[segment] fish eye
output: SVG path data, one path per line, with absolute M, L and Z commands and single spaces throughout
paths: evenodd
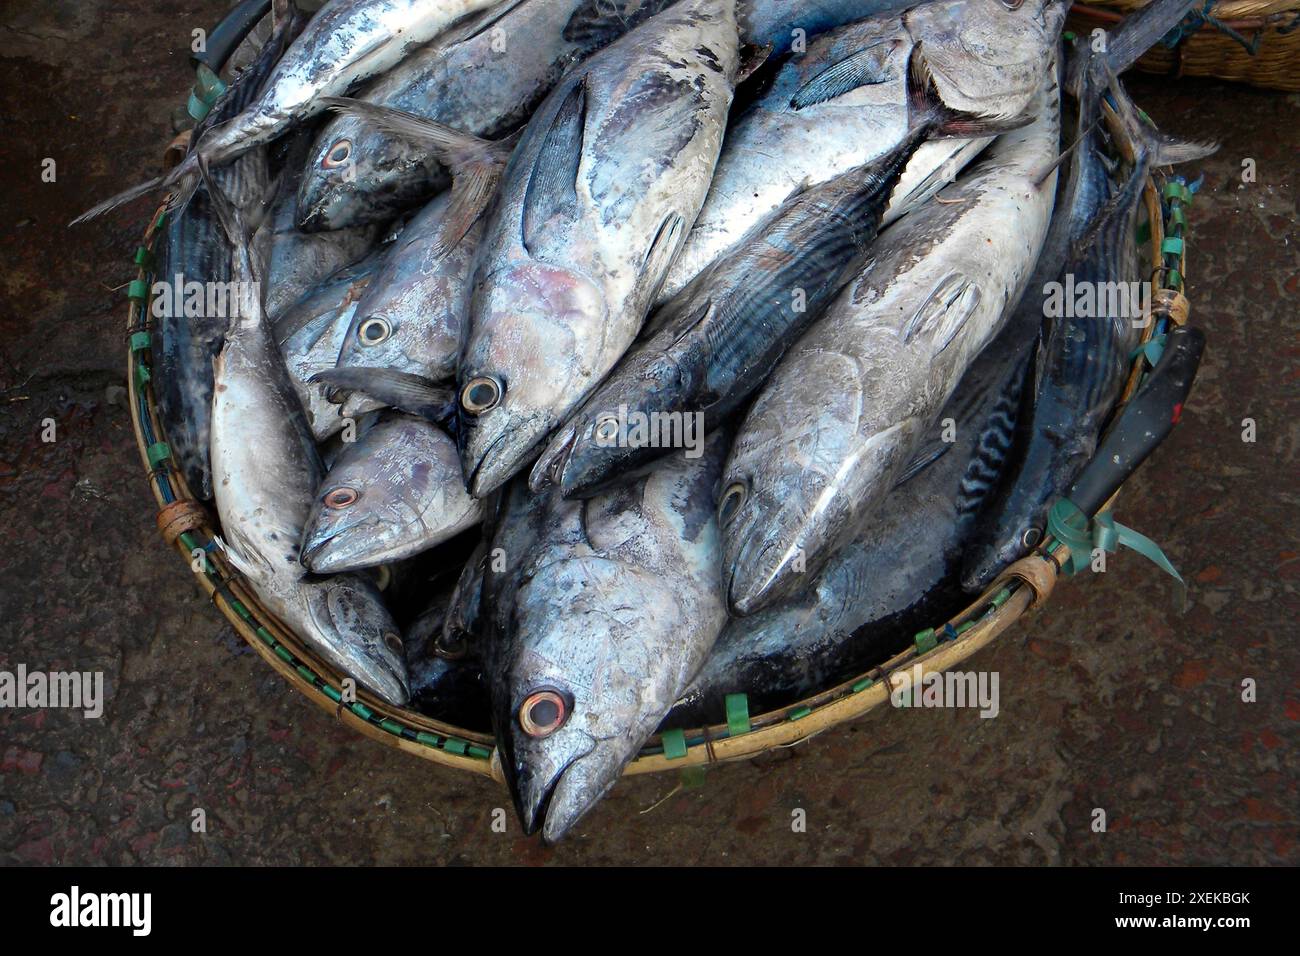
M 473 415 L 478 415 L 490 410 L 499 403 L 502 392 L 501 385 L 494 379 L 485 375 L 471 379 L 464 387 L 461 394 L 461 404 L 465 411 Z
M 614 441 L 618 433 L 618 420 L 611 416 L 602 418 L 596 425 L 594 432 L 595 438 L 602 443 L 609 443 Z
M 568 708 L 565 698 L 555 690 L 543 689 L 533 693 L 526 698 L 519 709 L 519 719 L 522 729 L 530 736 L 537 738 L 545 737 L 557 731 L 566 721 L 568 714 Z
M 721 497 L 718 508 L 718 515 L 719 525 L 725 527 L 733 518 L 744 502 L 747 496 L 747 489 L 744 483 L 736 482 L 728 486 Z
M 351 156 L 352 145 L 349 140 L 344 139 L 335 142 L 329 150 L 322 161 L 322 167 L 328 169 L 337 168 L 346 164 Z
M 1042 530 L 1036 527 L 1030 527 L 1022 534 L 1022 545 L 1026 548 L 1033 548 L 1038 544 L 1042 537 Z
M 348 507 L 358 499 L 359 494 L 355 489 L 346 486 L 333 489 L 324 495 L 323 502 L 327 507 L 334 509 L 340 509 Z
M 450 660 L 458 660 L 464 658 L 468 652 L 468 642 L 465 635 L 458 631 L 453 634 L 441 633 L 434 644 L 434 651 L 437 656 Z
M 1003 6 L 1010 10 L 1018 10 L 1022 5 L 1023 7 L 1024 0 L 1001 0 Z
M 394 632 L 388 631 L 383 636 L 383 641 L 386 647 L 395 654 L 401 654 L 403 651 L 403 643 L 399 635 Z
M 371 346 L 379 344 L 386 340 L 391 334 L 391 326 L 387 321 L 381 318 L 367 318 L 358 328 L 358 340 L 364 346 Z

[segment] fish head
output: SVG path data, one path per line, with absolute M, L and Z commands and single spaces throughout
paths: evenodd
M 439 542 L 462 528 L 477 510 L 464 493 L 460 478 L 460 468 L 452 440 L 429 421 L 406 415 L 387 415 L 341 452 L 322 483 L 304 530 L 300 560 L 309 571 L 323 574 L 368 567 L 407 556 Z
M 454 353 L 454 344 L 445 337 L 430 333 L 430 327 L 402 308 L 388 308 L 384 302 L 374 309 L 366 309 L 363 302 L 354 314 L 337 358 L 338 366 L 345 367 L 389 369 L 430 378 L 442 371 Z
M 337 117 L 325 125 L 312 146 L 297 190 L 297 225 L 302 232 L 325 232 L 390 219 L 422 198 L 432 194 L 439 184 L 437 163 L 430 158 L 423 160 L 410 155 L 410 146 L 373 130 L 359 118 L 345 115 Z M 411 176 L 409 167 L 422 163 L 429 168 L 426 176 Z
M 1055 69 L 1054 51 L 1069 4 L 1063 0 L 943 0 L 919 5 L 903 14 L 904 23 L 915 44 L 918 64 L 945 107 L 994 123 L 1015 124 L 1032 106 L 1049 70 Z
M 402 641 L 398 629 L 375 586 L 363 576 L 347 574 L 307 579 L 313 582 L 312 594 L 317 597 L 309 603 L 312 622 L 337 667 L 389 703 L 403 706 L 410 698 L 410 688 Z
M 548 844 L 559 840 L 614 784 L 674 701 L 679 676 L 676 665 L 663 659 L 663 639 L 645 609 L 673 605 L 675 598 L 659 577 L 591 555 L 541 564 L 516 593 L 509 636 L 489 650 L 500 657 L 490 669 L 495 728 L 504 771 L 525 833 L 541 832 Z
M 603 489 L 641 463 L 671 450 L 668 446 L 653 441 L 658 414 L 681 412 L 686 375 L 671 354 L 657 349 L 646 349 L 625 355 L 613 376 L 600 386 L 578 411 L 554 434 L 530 474 L 530 485 L 536 491 L 549 484 L 558 486 L 563 497 L 588 496 Z
M 596 383 L 589 350 L 580 343 L 600 342 L 607 312 L 603 293 L 593 281 L 575 271 L 534 261 L 512 263 L 489 277 L 476 292 L 475 319 L 458 375 L 458 429 L 465 480 L 472 496 L 481 497 L 496 489 L 524 467 L 539 444 Z

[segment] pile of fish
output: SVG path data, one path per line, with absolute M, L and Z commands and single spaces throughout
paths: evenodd
M 783 706 L 883 660 L 922 626 L 952 613 L 1043 537 L 1048 511 L 1089 461 L 1127 375 L 1142 328 L 1127 315 L 1044 317 L 1044 290 L 1055 282 L 1136 283 L 1147 277 L 1134 239 L 1150 171 L 1209 151 L 1157 133 L 1116 77 L 1187 13 L 1190 0 L 1156 0 L 1105 38 L 1062 39 L 1063 0 L 819 0 L 444 0 L 331 0 L 312 16 L 277 0 L 241 69 L 196 129 L 181 164 L 91 212 L 161 188 L 173 196 L 156 274 L 157 391 L 166 433 L 190 493 L 216 504 L 224 553 L 270 609 L 324 659 L 383 700 L 492 730 L 524 829 L 558 840 L 610 787 L 656 729 L 720 722 L 727 693 L 748 693 L 752 706 Z M 159 308 L 195 286 L 229 291 L 225 308 Z

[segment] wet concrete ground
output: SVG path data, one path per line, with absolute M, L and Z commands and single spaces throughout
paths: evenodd
M 973 711 L 887 710 L 757 760 L 711 769 L 701 786 L 680 790 L 673 774 L 624 780 L 564 845 L 549 849 L 521 835 L 512 814 L 504 834 L 490 826 L 507 795 L 490 781 L 439 769 L 346 731 L 283 684 L 198 593 L 187 567 L 162 545 L 123 401 L 125 286 L 149 204 L 136 204 L 86 227 L 66 229 L 68 219 L 106 195 L 153 172 L 191 77 L 183 52 L 190 29 L 215 23 L 223 0 L 11 0 L 0 19 L 0 226 L 4 255 L 0 343 L 0 668 L 104 670 L 109 701 L 99 721 L 58 710 L 0 710 L 0 863 L 797 863 L 1248 864 L 1300 862 L 1297 730 L 1300 725 L 1297 503 L 1299 234 L 1296 225 L 1300 98 L 1206 81 L 1134 80 L 1134 97 L 1170 132 L 1222 140 L 1191 213 L 1190 291 L 1194 321 L 1209 332 L 1208 352 L 1181 426 L 1125 490 L 1118 518 L 1158 539 L 1191 585 L 1186 613 L 1176 612 L 1170 580 L 1131 553 L 1118 556 L 1106 574 L 1062 584 L 1047 608 L 1016 627 L 970 664 L 1001 674 L 1001 716 L 983 721 Z M 207 812 L 207 834 L 190 831 L 193 809 Z M 42 182 L 44 158 L 57 161 L 57 182 Z M 1256 182 L 1242 184 L 1243 159 L 1255 159 Z M 41 442 L 44 419 L 56 422 L 56 441 Z M 806 833 L 791 830 L 795 810 L 806 811 Z M 1241 700 L 1245 678 L 1258 686 L 1254 703 Z M 1243 419 L 1255 422 L 1256 441 L 1243 443 Z M 1106 832 L 1093 831 L 1096 808 L 1106 811 Z

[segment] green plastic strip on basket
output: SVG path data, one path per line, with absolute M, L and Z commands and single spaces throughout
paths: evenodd
M 1070 559 L 1061 567 L 1064 574 L 1071 575 L 1089 566 L 1092 552 L 1099 548 L 1112 554 L 1121 546 L 1134 550 L 1181 583 L 1183 579 L 1156 543 L 1130 528 L 1115 522 L 1109 512 L 1103 512 L 1090 521 L 1080 509 L 1067 499 L 1061 498 L 1049 512 L 1048 527 L 1051 534 L 1071 549 Z

